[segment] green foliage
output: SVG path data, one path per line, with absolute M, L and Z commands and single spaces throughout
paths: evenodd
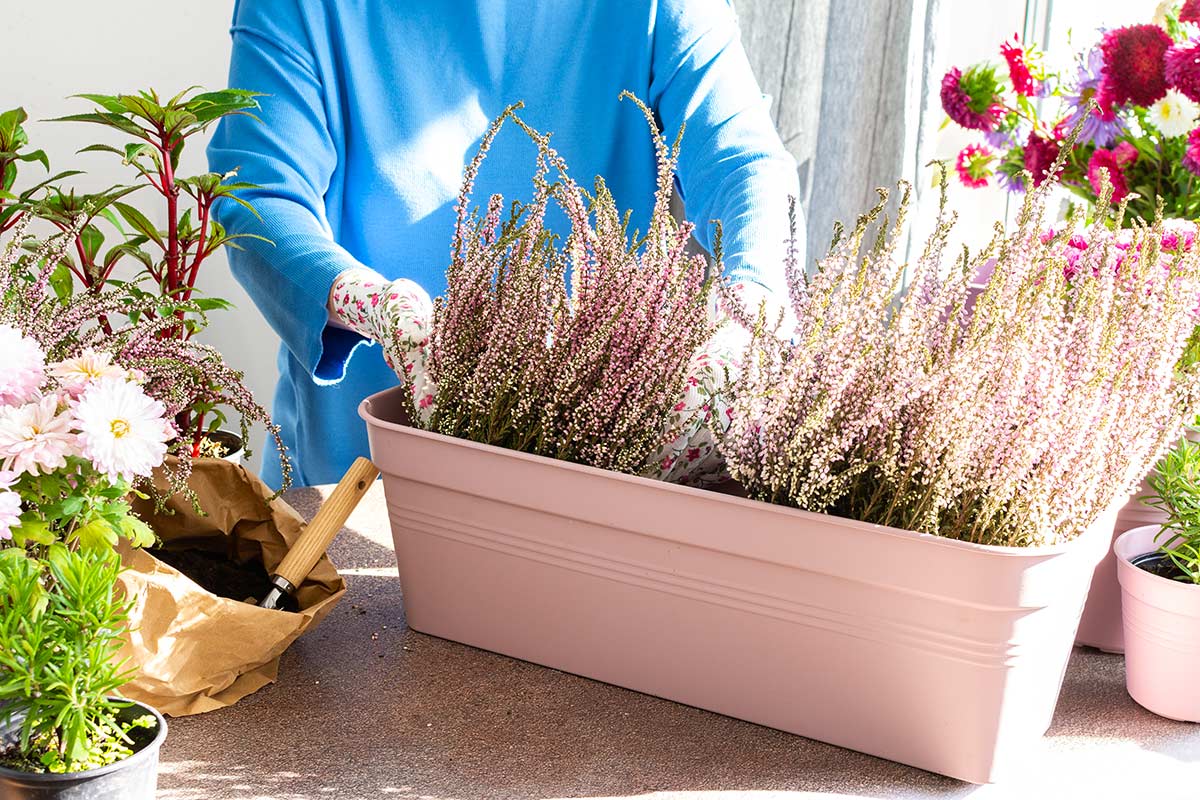
M 19 723 L 18 757 L 7 759 L 15 766 L 36 771 L 71 772 L 105 766 L 132 755 L 131 730 L 155 726 L 152 715 L 123 723 L 117 715 L 130 704 L 111 697 L 129 677 L 122 664 L 115 661 L 129 603 L 115 591 L 120 568 L 119 559 L 110 548 L 76 550 L 56 542 L 35 555 L 18 548 L 0 549 L 0 720 Z
M 1145 503 L 1164 512 L 1168 518 L 1156 538 L 1160 543 L 1160 551 L 1169 556 L 1179 572 L 1178 580 L 1200 584 L 1200 444 L 1184 438 L 1160 462 L 1147 481 L 1154 493 Z

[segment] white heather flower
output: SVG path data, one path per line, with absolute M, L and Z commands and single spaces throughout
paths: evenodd
M 59 413 L 60 400 L 57 394 L 49 394 L 33 402 L 21 406 L 0 408 L 0 461 L 6 470 L 12 470 L 18 473 L 45 474 L 65 466 L 67 457 L 78 454 L 78 440 L 72 429 L 73 418 L 69 412 Z
M 1165 136 L 1170 138 L 1186 136 L 1194 126 L 1200 106 L 1177 90 L 1171 88 L 1162 99 L 1152 105 L 1148 110 L 1149 121 Z
M 16 405 L 25 403 L 35 398 L 41 385 L 45 378 L 45 355 L 38 344 L 15 328 L 8 325 L 0 325 L 0 405 Z
M 96 469 L 114 480 L 132 481 L 136 476 L 149 476 L 154 468 L 161 464 L 167 450 L 167 444 L 176 434 L 166 415 L 166 409 L 160 401 L 150 398 L 139 385 L 121 379 L 103 378 L 92 383 L 81 396 L 75 406 L 84 456 L 91 459 Z
M 78 397 L 90 383 L 105 378 L 127 379 L 128 375 L 126 370 L 112 362 L 111 353 L 99 352 L 89 349 L 80 355 L 51 365 L 49 372 L 72 397 Z

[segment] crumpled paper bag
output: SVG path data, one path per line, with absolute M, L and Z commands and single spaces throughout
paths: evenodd
M 300 612 L 262 609 L 249 603 L 216 596 L 146 551 L 129 549 L 122 541 L 121 556 L 126 569 L 120 579 L 126 595 L 134 598 L 126 641 L 118 657 L 126 659 L 137 675 L 120 690 L 124 696 L 151 705 L 169 716 L 190 715 L 227 707 L 276 679 L 280 655 L 304 632 L 320 622 L 345 593 L 345 584 L 328 557 L 324 555 L 294 595 Z M 218 459 L 196 459 L 190 484 L 207 516 L 197 515 L 186 498 L 175 496 L 167 506 L 176 513 L 155 513 L 152 502 L 140 501 L 135 508 L 168 548 L 184 547 L 236 554 L 237 560 L 260 559 L 271 573 L 304 530 L 305 520 L 283 500 L 270 498 L 272 491 L 257 477 L 240 466 Z

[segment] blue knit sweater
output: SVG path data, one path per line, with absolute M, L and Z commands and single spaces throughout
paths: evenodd
M 344 269 L 367 266 L 390 278 L 410 277 L 435 297 L 443 291 L 460 176 L 490 120 L 511 102 L 524 100 L 523 117 L 537 129 L 553 132 L 553 143 L 584 186 L 597 174 L 604 175 L 620 207 L 634 210 L 632 226 L 644 228 L 651 206 L 655 175 L 654 154 L 645 122 L 635 105 L 616 99 L 627 88 L 651 104 L 670 138 L 685 123 L 678 185 L 701 245 L 710 246 L 710 220 L 723 220 L 728 274 L 781 292 L 788 196 L 797 194 L 796 166 L 779 139 L 739 39 L 729 0 L 239 0 L 235 9 L 230 86 L 262 92 L 260 122 L 243 116 L 222 121 L 209 148 L 211 167 L 262 187 L 244 194 L 262 219 L 228 201 L 217 216 L 232 233 L 254 233 L 274 243 L 242 239 L 244 250 L 230 252 L 231 269 L 283 342 L 273 412 L 293 456 L 298 484 L 332 482 L 368 444 L 355 408 L 362 397 L 397 383 L 375 346 L 327 324 L 326 301 L 333 281 Z M 474 195 L 481 204 L 495 191 L 512 200 L 530 196 L 535 149 L 516 127 L 505 128 L 485 163 Z M 277 485 L 279 468 L 267 457 L 264 478 Z

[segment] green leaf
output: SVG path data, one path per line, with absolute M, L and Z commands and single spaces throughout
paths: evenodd
M 93 224 L 87 224 L 79 233 L 80 240 L 88 260 L 94 262 L 104 242 L 105 237 L 98 227 Z
M 120 525 L 123 537 L 135 548 L 149 547 L 155 543 L 157 538 L 153 530 L 143 521 L 131 513 L 124 516 Z
M 122 202 L 116 202 L 112 204 L 131 227 L 165 249 L 165 245 L 159 232 L 146 216 L 134 207 Z
M 112 547 L 117 544 L 118 536 L 111 525 L 105 519 L 94 519 L 78 527 L 74 532 L 73 539 L 78 541 L 81 548 L 92 550 L 98 550 Z
M 73 295 L 74 289 L 74 278 L 67 263 L 60 262 L 51 273 L 49 280 L 50 285 L 56 296 L 61 302 L 65 303 Z
M 15 529 L 11 531 L 13 543 L 20 547 L 24 547 L 31 543 L 49 545 L 57 540 L 49 522 L 38 518 L 32 518 L 27 520 L 23 517 L 20 525 Z

